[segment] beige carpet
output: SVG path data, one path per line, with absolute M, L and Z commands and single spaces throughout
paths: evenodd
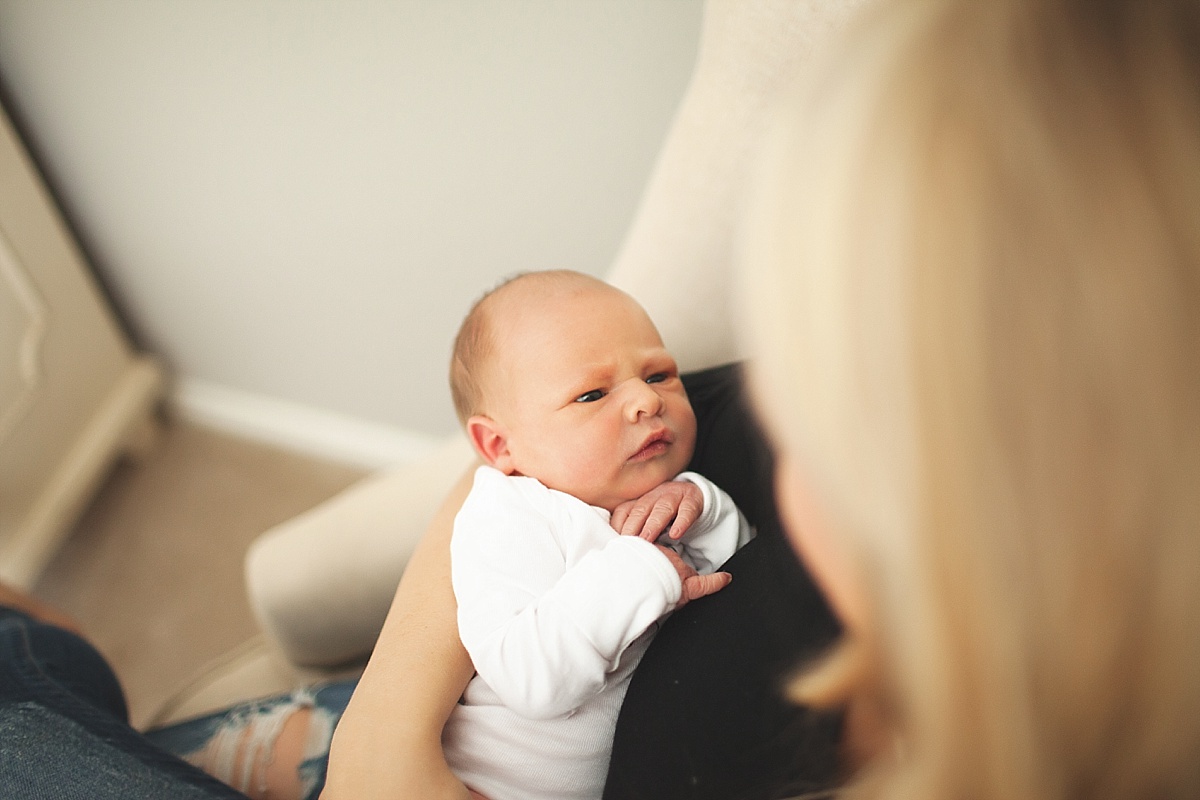
M 139 725 L 206 663 L 257 633 L 246 597 L 241 567 L 246 548 L 258 534 L 335 494 L 361 476 L 361 470 L 302 457 L 179 422 L 168 423 L 157 446 L 140 462 L 119 464 L 35 588 L 35 595 L 74 615 L 115 668 L 127 691 L 133 724 Z

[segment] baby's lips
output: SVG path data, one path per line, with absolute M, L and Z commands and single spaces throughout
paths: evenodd
M 658 451 L 665 450 L 670 445 L 672 440 L 668 430 L 664 428 L 648 437 L 630 458 L 634 460 L 647 456 L 653 450 L 654 454 L 658 454 Z

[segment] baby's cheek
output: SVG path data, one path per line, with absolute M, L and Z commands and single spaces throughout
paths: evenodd
M 677 435 L 680 441 L 686 440 L 689 452 L 694 446 L 697 424 L 695 414 L 688 400 L 684 397 L 679 399 L 679 407 L 676 414 Z
M 684 469 L 690 462 L 694 453 L 696 440 L 696 432 L 695 423 L 693 417 L 692 424 L 681 432 L 677 434 L 677 440 L 676 457 L 678 460 L 678 468 L 675 474 Z

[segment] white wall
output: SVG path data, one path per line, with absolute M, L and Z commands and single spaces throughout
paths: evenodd
M 0 0 L 0 80 L 9 106 L 117 305 L 140 339 L 204 397 L 243 398 L 297 411 L 308 426 L 324 416 L 402 434 L 437 435 L 454 429 L 444 367 L 453 330 L 470 302 L 500 276 L 518 270 L 565 266 L 603 274 L 617 249 L 690 73 L 700 25 L 701 0 L 171 0 Z

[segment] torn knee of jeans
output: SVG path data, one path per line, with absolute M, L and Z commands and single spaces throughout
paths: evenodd
M 188 760 L 223 782 L 248 795 L 261 797 L 276 788 L 269 785 L 270 768 L 278 759 L 291 764 L 298 796 L 303 798 L 309 794 L 319 776 L 304 768 L 307 763 L 326 756 L 336 719 L 335 715 L 315 704 L 312 693 L 301 689 L 287 699 L 269 704 L 250 704 L 231 714 L 202 747 L 186 756 Z M 303 712 L 309 716 L 302 752 L 282 754 L 276 751 L 281 733 L 294 715 Z

